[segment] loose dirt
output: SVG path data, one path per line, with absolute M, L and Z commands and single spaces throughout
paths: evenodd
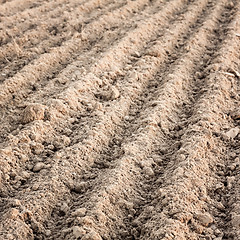
M 130 240 L 211 239 L 215 240 L 240 239 L 240 146 L 240 3 L 236 0 L 162 0 L 80 0 L 38 1 L 0 0 L 0 214 L 0 240 L 73 239 L 96 240 L 126 239 Z

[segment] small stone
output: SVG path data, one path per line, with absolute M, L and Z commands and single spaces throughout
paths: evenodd
M 81 240 L 102 240 L 102 237 L 96 232 L 92 230 L 92 231 L 82 237 Z
M 119 98 L 120 94 L 119 90 L 115 87 L 113 85 L 112 90 L 112 95 L 111 96 L 112 100 Z
M 229 189 L 233 187 L 232 186 L 235 180 L 235 177 L 233 176 L 227 176 L 227 186 Z
M 11 240 L 17 239 L 11 234 L 7 234 L 6 237 L 6 239 Z
M 72 228 L 73 234 L 76 239 L 83 237 L 84 234 L 86 234 L 86 231 L 82 228 L 78 226 L 73 226 Z
M 200 223 L 204 226 L 208 226 L 209 224 L 213 223 L 213 219 L 211 215 L 207 213 L 202 214 L 201 212 L 201 214 L 197 214 L 196 217 Z
M 33 165 L 31 164 L 27 164 L 27 168 L 30 172 L 33 168 Z
M 148 175 L 149 176 L 154 176 L 154 172 L 152 168 L 150 167 L 144 167 L 143 170 L 144 174 Z
M 18 210 L 16 208 L 12 208 L 9 213 L 9 218 L 12 219 L 16 219 L 19 215 L 20 214 Z
M 66 146 L 68 146 L 71 142 L 70 138 L 64 135 L 65 136 L 62 136 L 63 145 Z
M 141 54 L 137 51 L 135 51 L 132 55 L 135 57 L 139 58 L 140 56 L 141 58 Z
M 64 202 L 61 206 L 60 209 L 61 212 L 65 214 L 68 212 L 69 209 L 69 205 L 68 207 L 67 203 Z
M 125 121 L 129 121 L 130 119 L 130 117 L 129 116 L 125 116 L 124 119 Z
M 229 155 L 231 158 L 236 158 L 237 154 L 234 152 L 230 152 Z
M 214 234 L 218 236 L 219 235 L 221 234 L 221 231 L 218 229 L 217 228 L 214 232 Z
M 218 171 L 218 175 L 221 176 L 225 176 L 225 175 L 224 171 Z
M 234 3 L 231 1 L 230 1 L 227 6 L 229 9 L 233 8 L 234 7 Z
M 135 219 L 132 223 L 133 228 L 134 227 L 137 227 L 141 225 L 139 221 L 140 220 Z
M 40 186 L 39 183 L 35 183 L 32 187 L 32 188 L 33 191 L 37 191 L 38 190 Z
M 11 205 L 14 207 L 21 206 L 21 204 L 20 200 L 16 199 L 14 199 L 11 201 Z
M 30 178 L 31 176 L 31 174 L 29 172 L 25 171 L 24 170 L 21 174 L 22 178 L 25 179 L 25 180 Z
M 82 182 L 80 183 L 75 185 L 74 187 L 74 191 L 77 193 L 82 193 L 86 191 L 87 187 L 87 183 L 86 182 Z
M 36 144 L 33 149 L 34 149 L 34 153 L 37 155 L 40 155 L 44 150 L 44 146 L 41 144 Z
M 233 171 L 236 169 L 236 163 L 232 164 L 229 166 L 229 168 L 232 172 Z
M 178 160 L 182 162 L 183 161 L 186 159 L 186 155 L 183 154 L 179 154 L 178 159 Z
M 38 172 L 45 167 L 45 164 L 41 162 L 39 162 L 35 164 L 33 168 L 33 172 Z
M 86 210 L 87 212 L 86 208 L 80 208 L 76 210 L 72 213 L 73 216 L 78 217 L 84 217 L 86 214 Z
M 237 127 L 230 129 L 229 131 L 224 134 L 229 138 L 233 139 L 237 136 L 239 132 L 239 128 Z
M 224 188 L 224 184 L 222 183 L 217 183 L 215 187 L 215 190 L 219 189 L 223 189 Z
M 233 227 L 239 229 L 240 225 L 240 215 L 235 215 L 234 217 L 233 215 L 231 222 Z
M 86 216 L 82 218 L 82 222 L 84 225 L 93 226 L 94 225 L 94 221 L 92 217 L 90 216 Z
M 223 202 L 216 202 L 215 206 L 217 206 L 215 207 L 221 210 L 224 211 L 225 208 L 223 204 L 221 203 Z
M 195 76 L 197 77 L 195 78 L 202 79 L 204 76 L 202 72 L 196 72 Z
M 47 146 L 47 149 L 52 150 L 54 150 L 55 146 L 54 148 L 54 145 L 51 144 Z
M 46 230 L 45 233 L 45 234 L 47 237 L 51 236 L 51 231 L 50 230 Z
M 46 170 L 47 169 L 51 168 L 51 164 L 46 164 L 48 165 L 45 165 Z

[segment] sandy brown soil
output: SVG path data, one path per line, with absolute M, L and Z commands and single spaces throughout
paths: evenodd
M 113 239 L 144 240 L 205 240 L 240 239 L 240 74 L 240 2 L 236 0 L 59 0 L 52 1 L 14 0 L 0 0 L 0 236 L 0 240 L 74 239 L 91 240 L 109 240 Z

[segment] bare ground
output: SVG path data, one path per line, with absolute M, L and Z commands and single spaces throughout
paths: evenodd
M 80 239 L 84 240 L 119 239 L 162 239 L 166 240 L 175 239 L 240 239 L 240 207 L 239 178 L 240 162 L 239 156 L 240 92 L 239 84 L 240 76 L 240 3 L 236 0 L 173 0 L 169 1 L 147 0 L 87 0 L 31 1 L 8 0 L 0 2 L 0 190 L 0 239 Z

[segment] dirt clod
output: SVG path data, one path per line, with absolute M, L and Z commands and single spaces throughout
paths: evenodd
M 45 164 L 43 162 L 39 162 L 35 164 L 32 170 L 34 171 L 32 172 L 38 172 L 44 168 L 45 168 Z
M 233 227 L 239 229 L 240 225 L 240 215 L 236 215 L 232 217 L 231 223 Z
M 73 226 L 72 228 L 73 234 L 76 239 L 81 238 L 82 240 L 82 238 L 86 233 L 86 231 L 82 228 L 78 226 Z
M 86 210 L 87 212 L 86 208 L 78 208 L 80 209 L 76 209 L 72 214 L 73 216 L 80 217 L 84 217 L 86 214 Z
M 75 185 L 73 190 L 77 193 L 83 193 L 87 188 L 88 184 L 86 182 L 82 182 L 80 183 L 79 183 Z
M 211 224 L 212 222 L 213 224 L 213 218 L 209 213 L 205 213 L 203 214 L 196 214 L 196 217 L 199 222 L 204 226 L 207 226 Z
M 22 114 L 22 122 L 26 124 L 36 120 L 43 120 L 44 118 L 45 111 L 46 107 L 44 105 L 40 104 L 29 104 L 24 110 Z
M 83 236 L 81 240 L 102 240 L 102 237 L 96 232 L 92 230 L 92 231 L 87 234 Z

